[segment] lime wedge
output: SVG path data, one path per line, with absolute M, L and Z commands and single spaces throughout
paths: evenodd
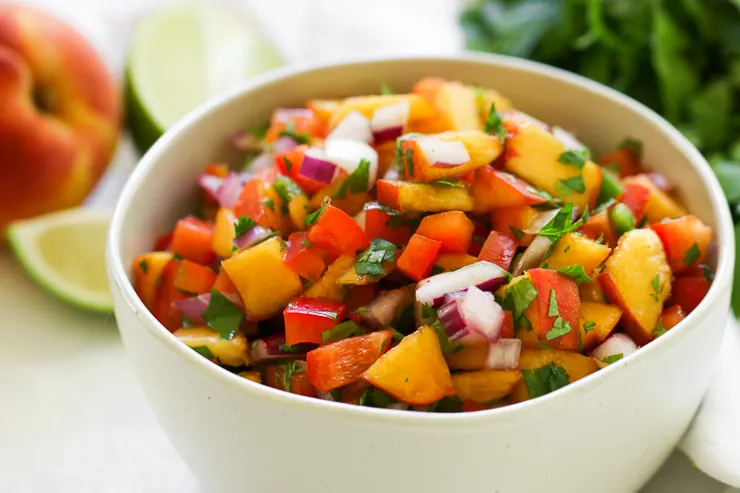
M 7 229 L 7 238 L 15 255 L 31 278 L 40 286 L 60 299 L 83 309 L 98 312 L 112 312 L 112 302 L 107 280 L 105 262 L 106 235 L 111 214 L 107 211 L 80 208 L 67 210 L 12 223 Z
M 138 147 L 144 152 L 170 127 L 188 112 L 211 97 L 239 86 L 249 77 L 282 65 L 284 60 L 271 43 L 246 15 L 223 6 L 200 4 L 184 4 L 156 11 L 146 17 L 138 26 L 131 45 L 126 68 L 126 100 L 129 126 Z

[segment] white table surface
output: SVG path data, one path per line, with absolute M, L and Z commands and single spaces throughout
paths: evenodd
M 0 472 L 0 491 L 6 493 L 205 493 L 170 444 L 149 408 L 126 360 L 113 316 L 103 317 L 80 312 L 46 295 L 26 277 L 4 246 L 0 245 Z M 345 0 L 249 0 L 264 25 L 285 27 L 282 33 L 298 33 L 278 40 L 289 59 L 317 58 L 324 55 L 397 52 L 400 43 L 391 33 L 408 32 L 412 23 L 420 32 L 435 27 L 435 36 L 418 37 L 408 36 L 403 41 L 404 52 L 451 52 L 461 42 L 455 29 L 436 29 L 453 15 L 452 0 L 375 0 L 373 10 L 358 16 L 353 3 Z M 153 4 L 174 3 L 169 0 L 25 0 L 61 14 L 89 36 L 114 69 L 119 74 L 126 45 L 136 19 Z M 682 453 L 675 454 L 642 493 L 738 493 L 695 470 Z M 107 181 L 94 193 L 93 202 L 98 206 L 112 205 L 122 182 L 136 159 L 130 146 L 123 145 Z M 311 29 L 327 17 L 342 18 L 341 29 Z M 373 27 L 384 23 L 383 36 L 378 36 Z M 389 9 L 404 15 L 387 16 Z M 396 30 L 391 25 L 395 18 L 400 24 Z M 364 41 L 375 35 L 373 45 Z M 243 0 L 224 0 L 236 5 Z

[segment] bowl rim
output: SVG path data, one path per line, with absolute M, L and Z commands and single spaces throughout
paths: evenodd
M 238 392 L 245 392 L 255 398 L 268 399 L 296 408 L 382 422 L 391 422 L 428 427 L 441 425 L 474 426 L 483 421 L 517 419 L 567 398 L 572 394 L 602 383 L 624 367 L 637 363 L 663 347 L 672 345 L 711 309 L 715 307 L 723 287 L 730 287 L 735 254 L 733 223 L 721 187 L 705 158 L 677 129 L 655 112 L 641 103 L 613 89 L 579 75 L 538 62 L 502 55 L 467 52 L 453 55 L 389 56 L 375 56 L 334 59 L 313 63 L 292 64 L 257 76 L 241 87 L 206 102 L 190 112 L 162 136 L 142 158 L 127 181 L 115 208 L 108 235 L 106 259 L 110 278 L 126 303 L 146 330 L 166 348 L 197 367 L 210 378 L 218 379 Z M 341 66 L 371 66 L 376 63 L 405 61 L 429 63 L 459 61 L 475 64 L 502 66 L 524 72 L 536 72 L 614 101 L 630 109 L 658 129 L 675 148 L 685 155 L 708 189 L 717 224 L 715 235 L 719 248 L 715 278 L 705 298 L 677 327 L 629 356 L 550 394 L 508 406 L 471 413 L 427 413 L 365 407 L 296 395 L 245 379 L 209 361 L 179 342 L 146 308 L 135 292 L 121 257 L 121 232 L 134 195 L 161 157 L 171 145 L 177 145 L 179 135 L 199 122 L 205 116 L 215 112 L 256 89 L 282 80 L 300 76 L 305 73 Z

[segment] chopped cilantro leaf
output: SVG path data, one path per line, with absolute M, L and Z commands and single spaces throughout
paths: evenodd
M 465 186 L 463 183 L 445 179 L 436 180 L 426 183 L 429 185 L 442 187 L 455 188 L 464 188 Z
M 306 343 L 298 343 L 292 345 L 284 344 L 280 344 L 279 347 L 280 351 L 287 353 L 306 353 L 314 347 L 310 344 Z
M 286 157 L 283 156 L 283 162 L 286 173 L 290 173 L 291 172 L 293 167 L 293 163 Z
M 262 203 L 269 209 L 274 212 L 275 212 L 275 210 L 274 201 L 271 199 L 264 199 Z
M 367 211 L 368 210 L 379 210 L 391 216 L 396 216 L 401 215 L 401 212 L 390 207 L 376 202 L 369 202 L 364 205 L 363 210 Z
M 506 289 L 502 306 L 503 309 L 511 312 L 516 323 L 521 319 L 526 320 L 524 316 L 525 311 L 537 296 L 537 291 L 532 283 L 528 278 L 525 277 L 512 284 Z
M 596 324 L 594 321 L 588 321 L 584 323 L 583 326 L 584 331 L 586 334 L 595 328 Z
M 660 285 L 660 278 L 659 274 L 655 274 L 657 275 L 651 280 L 652 293 L 651 291 L 650 296 L 657 302 L 661 301 L 659 297 L 665 287 Z
M 234 223 L 235 231 L 235 236 L 238 237 L 254 228 L 257 224 L 253 219 L 245 215 L 241 215 L 238 219 L 236 223 Z
M 629 150 L 640 160 L 642 156 L 643 148 L 643 143 L 639 140 L 631 137 L 627 137 L 617 146 L 621 149 L 625 149 Z
M 286 125 L 285 129 L 281 131 L 279 135 L 280 137 L 285 136 L 289 137 L 294 140 L 298 144 L 309 144 L 311 140 L 308 134 L 301 133 L 297 133 L 295 123 L 291 121 Z
M 380 408 L 384 408 L 399 401 L 388 394 L 377 388 L 370 386 L 363 394 L 360 398 L 359 404 L 363 406 Z
M 557 302 L 556 293 L 554 289 L 550 289 L 550 296 L 548 310 L 548 317 L 552 317 L 559 316 L 559 308 Z
M 659 320 L 656 326 L 653 331 L 653 338 L 657 338 L 661 336 L 667 332 L 667 329 L 666 329 Z
M 437 265 L 436 265 L 432 268 L 431 272 L 431 276 L 437 275 L 445 272 L 445 270 L 441 267 Z
M 428 305 L 426 304 L 422 304 L 421 310 L 422 316 L 422 318 L 426 319 L 429 318 L 437 318 L 437 311 Z
M 139 266 L 141 270 L 144 274 L 147 274 L 148 272 L 148 264 L 146 260 L 144 259 L 140 261 Z
M 583 283 L 592 281 L 593 279 L 586 274 L 583 266 L 579 265 L 573 265 L 556 270 L 557 272 L 568 276 L 574 279 L 577 284 L 581 284 Z
M 382 276 L 386 274 L 382 266 L 382 262 L 394 262 L 397 248 L 394 244 L 379 238 L 375 238 L 370 245 L 358 258 L 355 265 L 355 269 L 358 275 L 365 275 Z
M 505 141 L 507 134 L 501 115 L 496 110 L 495 103 L 492 103 L 490 107 L 489 112 L 484 123 L 483 130 L 487 133 L 498 138 L 501 142 Z
M 282 378 L 283 389 L 288 392 L 291 392 L 291 386 L 293 374 L 294 375 L 301 372 L 302 368 L 298 366 L 296 360 L 291 360 L 277 365 L 275 365 L 284 370 Z
M 623 353 L 616 353 L 618 354 L 613 354 L 606 357 L 602 359 L 603 362 L 609 364 L 616 362 L 623 358 Z
M 548 341 L 552 340 L 567 334 L 572 331 L 572 327 L 569 322 L 565 322 L 561 316 L 558 316 L 554 322 L 551 329 L 547 332 L 545 336 Z
M 182 260 L 183 258 L 183 256 L 178 252 L 174 252 L 173 255 L 173 259 L 176 260 Z
M 319 209 L 312 213 L 307 215 L 305 222 L 306 226 L 310 226 L 316 223 L 329 205 L 329 200 L 327 197 L 324 201 Z
M 209 303 L 203 314 L 203 317 L 209 327 L 219 333 L 220 337 L 228 340 L 232 339 L 239 329 L 244 316 L 240 309 L 226 298 L 218 290 L 212 289 Z
M 584 180 L 582 175 L 577 175 L 570 178 L 565 179 L 561 179 L 559 183 L 556 187 L 559 192 L 565 194 L 584 193 L 586 189 Z
M 394 328 L 393 327 L 389 327 L 389 328 L 392 332 L 392 339 L 394 342 L 398 342 L 402 340 L 405 336 Z
M 303 238 L 300 243 L 305 247 L 308 249 L 312 249 L 312 245 L 310 241 L 306 238 Z
M 408 170 L 408 175 L 413 177 L 414 173 L 413 152 L 411 148 L 407 148 L 405 152 L 405 158 L 406 166 Z
M 596 243 L 599 244 L 604 244 L 605 240 L 604 238 L 604 234 L 602 232 L 598 238 L 597 237 Z
M 380 94 L 383 95 L 393 95 L 394 93 L 392 89 L 387 82 L 382 82 L 381 85 L 380 90 Z
M 346 197 L 348 193 L 357 194 L 365 192 L 370 188 L 369 179 L 369 172 L 370 162 L 363 158 L 356 169 L 344 180 L 336 191 L 332 196 L 332 198 L 342 198 Z
M 710 283 L 713 282 L 715 275 L 714 273 L 708 265 L 702 265 L 702 268 L 705 280 Z
M 686 266 L 691 266 L 698 261 L 701 254 L 697 243 L 695 242 L 686 252 L 683 261 Z
M 513 226 L 508 227 L 512 233 L 517 239 L 517 240 L 521 240 L 524 234 L 524 232 L 520 229 Z
M 203 346 L 194 346 L 190 348 L 202 356 L 210 360 L 216 359 L 215 358 L 211 350 L 206 346 L 201 345 Z
M 569 376 L 565 369 L 553 363 L 551 363 L 540 368 L 522 370 L 523 377 L 529 394 L 531 398 L 536 398 L 554 391 L 566 386 L 569 382 Z
M 290 178 L 283 175 L 278 175 L 274 182 L 273 187 L 278 195 L 281 197 L 286 204 L 290 202 L 293 197 L 304 195 L 303 191 L 297 183 Z
M 588 159 L 588 152 L 584 149 L 577 150 L 575 149 L 571 149 L 562 153 L 558 158 L 558 162 L 575 168 L 581 170 L 585 165 Z
M 367 330 L 362 326 L 350 320 L 347 320 L 322 333 L 322 343 L 326 344 L 356 336 L 366 334 Z
M 462 347 L 459 343 L 454 343 L 450 341 L 446 333 L 444 328 L 438 320 L 431 324 L 431 328 L 435 330 L 439 339 L 441 349 L 443 354 L 448 354 L 456 352 Z
M 570 202 L 563 206 L 560 210 L 548 223 L 541 228 L 538 234 L 547 238 L 553 244 L 557 242 L 560 238 L 566 234 L 576 230 L 580 227 L 583 221 L 582 218 L 574 223 L 572 219 L 574 203 Z

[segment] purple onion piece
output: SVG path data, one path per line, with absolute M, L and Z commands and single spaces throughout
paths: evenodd
M 499 339 L 496 343 L 490 345 L 484 368 L 494 370 L 512 370 L 518 368 L 522 344 L 522 341 L 518 339 Z
M 332 181 L 336 171 L 336 165 L 330 161 L 314 157 L 306 153 L 301 164 L 300 172 L 300 176 L 325 184 L 329 185 Z
M 244 233 L 233 240 L 233 244 L 237 249 L 242 250 L 253 246 L 277 234 L 271 229 L 256 225 L 250 230 Z
M 666 192 L 670 192 L 674 187 L 675 189 L 675 184 L 673 183 L 666 177 L 664 175 L 657 172 L 650 172 L 646 175 L 656 188 Z
M 416 293 L 416 298 L 419 302 L 436 308 L 440 305 L 445 294 L 466 290 L 470 287 L 483 285 L 484 287 L 501 285 L 509 280 L 509 273 L 495 264 L 485 261 L 479 261 L 455 271 L 438 274 L 418 282 Z
M 237 201 L 241 193 L 243 186 L 242 182 L 238 174 L 231 171 L 223 180 L 216 194 L 216 199 L 221 207 L 229 208 L 233 208 Z
M 251 132 L 245 131 L 237 131 L 228 136 L 227 140 L 232 147 L 241 151 L 261 151 L 263 147 L 262 141 L 256 137 Z
M 502 286 L 508 282 L 508 277 L 500 277 L 496 278 L 490 279 L 481 283 L 476 286 L 479 290 L 490 292 L 494 292 L 501 286 Z
M 460 296 L 452 297 L 438 310 L 437 315 L 448 336 L 452 341 L 461 340 L 485 339 L 493 343 L 499 340 L 504 321 L 503 310 L 495 301 L 491 293 L 484 292 L 473 286 Z
M 274 154 L 282 154 L 290 151 L 298 147 L 298 143 L 290 137 L 286 135 L 280 137 L 272 143 L 272 150 Z
M 203 191 L 210 197 L 215 200 L 217 197 L 217 191 L 222 186 L 223 178 L 211 175 L 205 174 L 201 174 L 198 178 L 198 184 Z
M 205 325 L 206 323 L 203 315 L 209 304 L 211 296 L 210 294 L 202 294 L 197 296 L 175 301 L 172 302 L 172 306 L 177 309 L 190 321 L 198 325 Z
M 439 168 L 454 168 L 466 163 L 459 163 L 461 164 L 456 163 L 436 162 L 431 166 Z
M 275 157 L 274 153 L 270 152 L 263 152 L 250 161 L 246 165 L 249 175 L 263 169 L 269 169 L 275 166 Z M 245 172 L 241 173 L 242 178 L 244 178 Z
M 252 344 L 250 350 L 250 359 L 252 363 L 280 359 L 296 359 L 304 357 L 306 353 L 296 352 L 285 352 L 282 348 L 286 343 L 285 336 L 281 334 L 279 335 L 274 335 L 255 340 Z
M 403 134 L 403 125 L 393 126 L 378 130 L 372 131 L 375 145 L 378 145 L 388 141 L 395 140 Z

